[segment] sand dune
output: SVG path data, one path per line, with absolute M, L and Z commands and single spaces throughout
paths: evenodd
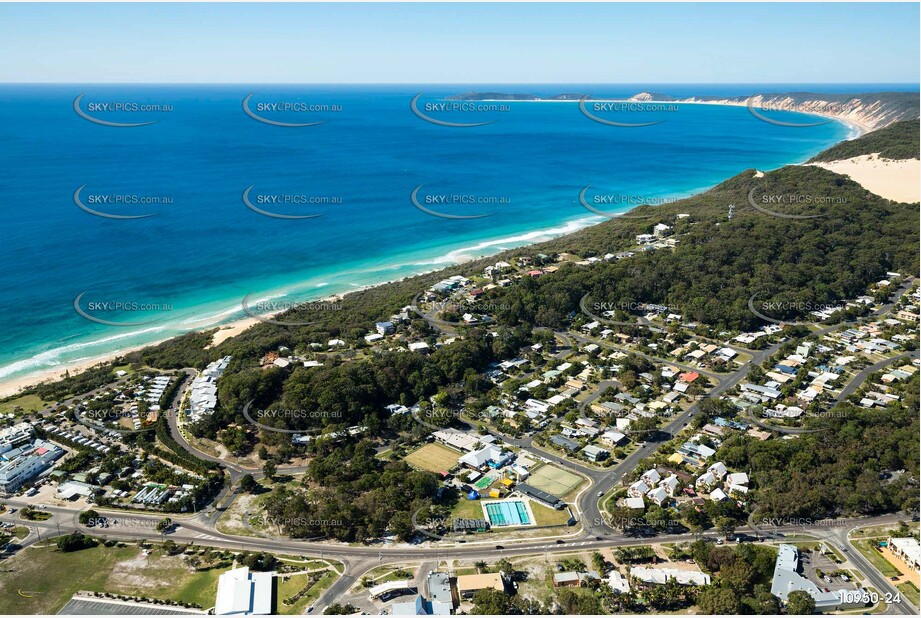
M 880 159 L 877 153 L 831 162 L 821 162 L 812 164 L 849 177 L 871 192 L 887 199 L 908 203 L 916 203 L 921 201 L 921 160 L 916 159 L 900 160 Z

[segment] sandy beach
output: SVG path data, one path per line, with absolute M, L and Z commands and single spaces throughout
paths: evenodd
M 432 272 L 498 253 L 505 249 L 507 244 L 514 246 L 536 242 L 574 232 L 586 226 L 591 217 L 586 217 L 577 223 L 569 222 L 560 227 L 528 232 L 511 237 L 503 237 L 497 241 L 489 240 L 449 252 L 444 256 L 426 263 L 428 267 L 411 275 L 360 286 L 345 292 L 302 301 L 308 303 L 337 302 L 351 294 L 403 280 L 413 276 Z M 162 343 L 179 335 L 174 333 L 159 339 L 142 345 L 114 350 L 109 353 L 33 371 L 24 375 L 0 378 L 0 398 L 5 398 L 16 394 L 22 390 L 41 383 L 61 380 L 68 372 L 72 375 L 80 373 L 94 366 L 112 361 L 129 353 Z M 189 332 L 216 329 L 212 341 L 205 349 L 212 348 L 241 333 L 260 322 L 258 318 L 247 315 L 222 324 L 208 324 L 193 328 Z M 285 311 L 281 310 L 258 314 L 264 318 L 271 318 Z M 272 297 L 272 292 L 266 292 L 266 297 Z
M 892 162 L 858 157 L 852 160 L 819 164 L 827 169 L 850 176 L 869 190 L 889 199 L 912 202 L 918 202 L 918 162 Z M 112 351 L 111 353 L 40 370 L 21 376 L 0 379 L 0 397 L 11 396 L 26 388 L 44 382 L 60 380 L 68 373 L 74 375 L 99 364 L 111 361 L 128 353 L 161 343 L 175 336 L 171 335 L 160 340 L 139 346 Z M 259 323 L 257 318 L 246 316 L 224 324 L 204 326 L 195 330 L 218 329 L 209 347 L 214 347 Z M 447 254 L 447 259 L 432 263 L 430 271 L 458 264 L 484 256 L 470 254 L 470 247 Z M 853 120 L 835 115 L 809 111 L 812 115 L 822 116 L 845 123 L 851 128 L 850 140 L 873 129 L 869 126 Z M 645 100 L 641 103 L 704 105 L 721 105 L 745 107 L 745 103 L 730 101 L 665 101 Z M 539 100 L 518 102 L 569 103 L 579 103 L 572 100 Z M 349 291 L 345 295 L 392 282 L 384 281 Z M 473 250 L 491 247 L 492 242 L 474 246 Z M 524 235 L 543 235 L 542 230 Z M 630 99 L 616 99 L 622 102 L 638 102 Z M 339 295 L 322 300 L 343 297 Z M 276 312 L 264 316 L 272 317 Z
M 659 100 L 617 99 L 591 98 L 585 102 L 637 103 L 667 105 L 715 105 L 737 107 L 748 107 L 747 102 L 742 102 L 727 100 L 702 101 L 694 100 Z M 803 113 L 842 122 L 850 128 L 851 132 L 847 139 L 854 139 L 876 129 L 869 125 L 849 117 L 817 111 L 792 109 L 788 111 L 799 111 Z M 483 99 L 477 101 L 496 103 L 579 103 L 577 99 L 545 99 L 523 100 L 518 101 L 503 99 Z
M 116 351 L 108 354 L 96 356 L 82 360 L 36 371 L 25 375 L 15 377 L 5 378 L 0 383 L 0 399 L 16 394 L 21 390 L 45 382 L 52 382 L 64 378 L 66 374 L 75 375 L 97 365 L 111 361 L 128 353 L 139 350 L 154 344 L 143 345 Z
M 41 383 L 60 380 L 68 373 L 72 375 L 78 374 L 97 365 L 110 362 L 127 354 L 167 341 L 176 335 L 172 335 L 156 342 L 118 350 L 105 354 L 79 361 L 41 370 L 25 375 L 3 379 L 0 383 L 0 398 L 14 395 L 21 390 Z M 226 340 L 241 333 L 252 326 L 259 323 L 258 319 L 251 317 L 246 317 L 228 323 L 218 327 L 211 326 L 199 330 L 218 329 L 215 333 L 212 342 L 208 347 L 214 347 Z
M 877 153 L 831 162 L 821 162 L 812 164 L 849 177 L 871 192 L 884 198 L 905 203 L 918 203 L 921 199 L 921 160 L 916 159 L 900 160 L 880 159 Z

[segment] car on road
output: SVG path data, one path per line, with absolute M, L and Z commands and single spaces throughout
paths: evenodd
M 504 548 L 504 546 L 500 545 L 496 545 L 495 548 L 497 550 L 503 550 Z
M 565 542 L 565 541 L 561 539 L 558 539 L 555 541 L 558 545 L 566 543 Z
M 598 497 L 602 497 L 603 496 L 605 492 L 604 491 L 601 491 L 597 492 L 597 494 Z

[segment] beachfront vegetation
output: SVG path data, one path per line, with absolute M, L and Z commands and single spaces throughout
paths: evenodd
M 755 329 L 763 323 L 748 307 L 753 296 L 785 308 L 776 319 L 800 319 L 797 306 L 832 305 L 858 296 L 889 271 L 918 272 L 918 207 L 886 201 L 845 177 L 817 167 L 790 166 L 761 175 L 750 169 L 695 197 L 665 205 L 640 207 L 631 214 L 648 218 L 615 219 L 562 238 L 352 294 L 325 309 L 294 309 L 284 319 L 311 323 L 295 327 L 262 323 L 212 348 L 210 334 L 190 334 L 130 355 L 131 361 L 161 368 L 199 367 L 226 354 L 234 358 L 220 382 L 218 411 L 190 428 L 193 434 L 221 440 L 235 454 L 258 448 L 261 458 L 282 461 L 296 454 L 311 456 L 302 489 L 276 488 L 265 503 L 270 516 L 289 523 L 286 532 L 296 537 L 329 536 L 347 541 L 368 539 L 388 531 L 405 538 L 412 533 L 411 513 L 429 505 L 437 484 L 435 475 L 376 457 L 374 439 L 387 435 L 397 450 L 430 433 L 430 425 L 446 426 L 458 420 L 443 410 L 482 409 L 496 397 L 496 389 L 481 376 L 490 363 L 518 356 L 522 347 L 551 334 L 536 327 L 566 328 L 586 320 L 579 303 L 587 293 L 593 302 L 661 304 L 690 321 L 732 331 Z M 819 517 L 838 512 L 871 513 L 909 504 L 905 484 L 870 485 L 868 476 L 889 468 L 918 469 L 918 449 L 904 436 L 917 435 L 917 419 L 896 411 L 882 424 L 873 412 L 852 411 L 843 417 L 826 419 L 829 430 L 795 440 L 760 443 L 733 438 L 724 443 L 726 465 L 750 470 L 764 490 L 765 507 L 774 515 Z M 481 300 L 496 308 L 489 329 L 459 327 L 462 338 L 427 355 L 368 348 L 363 339 L 377 321 L 387 319 L 440 279 L 453 274 L 478 275 L 486 265 L 522 256 L 555 263 L 559 269 L 488 291 Z M 179 465 L 205 473 L 211 465 L 181 457 L 161 426 L 147 450 Z M 258 409 L 282 411 L 261 417 L 261 423 L 314 435 L 308 446 L 292 444 L 290 434 L 261 430 L 245 419 L 241 411 L 248 402 Z M 650 232 L 658 222 L 674 226 L 675 248 L 647 250 L 638 247 L 635 236 Z M 260 359 L 284 347 L 320 361 L 322 366 L 264 366 Z M 392 403 L 433 405 L 425 408 L 426 426 L 407 414 L 390 418 L 384 407 Z M 767 204 L 767 210 L 800 217 L 774 216 L 749 204 L 750 194 L 757 203 L 764 196 L 804 196 L 811 199 Z M 435 332 L 420 318 L 408 325 L 414 338 L 435 342 Z M 628 250 L 635 253 L 628 259 L 602 259 L 586 267 L 575 262 Z M 73 384 L 43 387 L 42 397 L 72 392 Z M 327 341 L 338 337 L 348 344 L 341 354 L 329 352 Z M 363 437 L 343 437 L 342 431 L 356 425 Z M 576 258 L 555 260 L 565 253 Z
M 873 131 L 856 139 L 842 142 L 820 153 L 811 159 L 810 162 L 820 162 L 841 160 L 859 156 L 878 153 L 881 158 L 894 160 L 919 159 L 919 119 L 913 119 L 894 123 L 884 128 Z

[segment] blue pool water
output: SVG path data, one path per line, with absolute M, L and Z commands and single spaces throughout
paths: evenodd
M 523 502 L 519 501 L 508 501 L 504 502 L 500 502 L 486 503 L 485 508 L 491 525 L 497 527 L 507 526 L 530 525 L 530 521 L 527 510 Z

